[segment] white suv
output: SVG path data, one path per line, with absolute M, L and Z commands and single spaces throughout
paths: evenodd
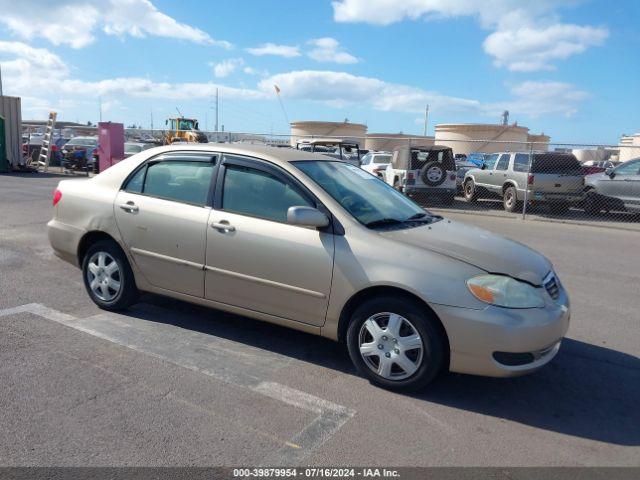
M 391 162 L 385 172 L 384 180 L 390 185 L 410 196 L 417 196 L 423 199 L 429 197 L 436 197 L 448 204 L 452 203 L 457 192 L 456 179 L 456 168 L 452 149 L 444 146 L 412 147 L 407 146 L 394 150 Z
M 385 152 L 381 151 L 379 152 L 370 152 L 363 156 L 361 160 L 361 168 L 366 171 L 383 179 L 384 179 L 384 173 L 392 159 L 392 155 L 391 152 Z

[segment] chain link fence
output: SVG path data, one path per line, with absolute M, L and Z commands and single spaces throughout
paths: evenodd
M 519 218 L 525 220 L 545 220 L 640 229 L 640 146 L 627 145 L 571 144 L 549 143 L 545 141 L 417 137 L 384 137 L 298 136 L 245 132 L 201 132 L 199 141 L 262 144 L 277 148 L 297 148 L 348 161 L 366 170 L 426 208 L 439 213 L 481 215 Z M 59 130 L 54 138 L 59 146 L 52 154 L 49 171 L 89 174 L 95 170 L 94 163 L 98 150 L 97 127 L 85 126 Z M 174 131 L 125 128 L 125 155 L 170 142 L 175 145 L 183 141 Z M 85 160 L 72 164 L 68 159 L 78 148 L 67 145 L 83 143 L 77 139 L 87 142 Z M 25 155 L 36 157 L 39 152 L 36 141 L 22 148 Z M 37 127 L 25 125 L 25 131 L 37 138 Z M 367 146 L 378 146 L 382 143 L 386 151 L 368 150 Z

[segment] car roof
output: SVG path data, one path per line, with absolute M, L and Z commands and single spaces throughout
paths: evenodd
M 404 145 L 395 149 L 396 150 L 409 150 L 432 151 L 447 150 L 451 150 L 451 147 L 440 145 L 421 146 L 415 145 Z
M 153 151 L 159 154 L 165 152 L 190 150 L 197 151 L 208 151 L 250 156 L 257 156 L 276 163 L 286 163 L 296 161 L 334 161 L 336 160 L 318 153 L 313 153 L 302 150 L 292 149 L 286 149 L 269 146 L 250 144 L 207 143 L 181 143 L 178 145 L 170 145 L 154 148 Z

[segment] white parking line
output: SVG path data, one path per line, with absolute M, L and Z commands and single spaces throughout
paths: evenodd
M 266 381 L 256 376 L 256 365 L 266 363 L 256 356 L 253 360 L 243 352 L 229 360 L 229 348 L 216 352 L 216 340 L 214 336 L 189 332 L 171 326 L 155 324 L 149 321 L 123 315 L 107 313 L 84 318 L 79 318 L 36 303 L 24 305 L 0 310 L 0 317 L 23 313 L 34 314 L 91 335 L 146 354 L 251 391 L 316 415 L 314 420 L 280 448 L 263 459 L 264 465 L 296 465 L 332 436 L 355 414 L 354 410 L 276 382 Z M 266 371 L 264 365 L 257 373 Z M 229 341 L 220 339 L 226 345 Z

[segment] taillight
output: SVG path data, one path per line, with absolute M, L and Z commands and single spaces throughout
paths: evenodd
M 534 176 L 533 174 L 529 174 L 528 177 L 528 185 L 533 185 L 534 181 Z
M 62 196 L 62 192 L 58 189 L 57 188 L 54 190 L 53 197 L 53 206 L 56 206 L 59 201 L 61 200 Z
M 407 175 L 407 179 L 410 180 L 415 180 L 415 177 L 413 172 L 408 172 Z
M 58 151 L 58 147 L 56 145 L 52 145 L 51 150 L 53 151 L 51 152 L 55 152 Z
M 451 174 L 450 176 L 450 180 L 456 180 L 456 174 Z

